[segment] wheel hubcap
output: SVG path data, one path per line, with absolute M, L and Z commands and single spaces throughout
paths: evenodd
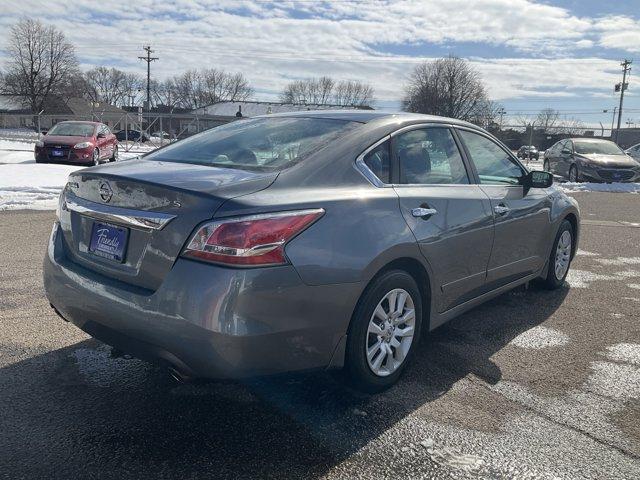
M 370 319 L 365 346 L 368 366 L 375 375 L 382 376 L 390 375 L 402 365 L 409 351 L 413 340 L 415 325 L 415 312 L 413 299 L 409 293 L 403 289 L 394 289 L 385 295 L 376 307 Z
M 571 252 L 571 233 L 566 229 L 559 238 L 556 250 L 555 261 L 555 275 L 558 280 L 561 280 L 565 275 L 569 267 Z

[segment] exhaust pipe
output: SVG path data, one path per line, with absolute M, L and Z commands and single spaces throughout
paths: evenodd
M 184 384 L 192 382 L 194 378 L 193 377 L 182 372 L 172 366 L 168 366 L 168 371 L 171 377 L 177 382 L 181 384 Z

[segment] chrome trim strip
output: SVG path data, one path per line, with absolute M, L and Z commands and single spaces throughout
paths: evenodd
M 159 212 L 149 212 L 105 205 L 83 199 L 73 195 L 73 197 L 67 194 L 62 208 L 83 215 L 107 222 L 111 222 L 133 228 L 147 231 L 160 230 L 177 216 Z
M 369 147 L 365 150 L 356 158 L 355 165 L 358 171 L 371 183 L 375 186 L 380 188 L 387 187 L 392 186 L 383 182 L 371 171 L 364 161 L 364 158 L 367 154 L 378 146 L 391 138 L 391 135 L 387 135 Z

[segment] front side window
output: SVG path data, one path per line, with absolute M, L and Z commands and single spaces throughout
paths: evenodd
M 216 127 L 173 144 L 145 156 L 146 159 L 232 168 L 266 171 L 277 171 L 303 160 L 361 124 L 356 122 L 324 118 L 277 117 L 275 118 L 259 118 L 235 121 L 222 126 Z
M 496 143 L 482 135 L 465 130 L 459 130 L 459 132 L 479 175 L 480 183 L 485 184 L 505 184 L 518 185 L 525 172 L 512 158 L 507 152 Z
M 390 164 L 389 141 L 385 141 L 365 155 L 364 162 L 374 175 L 384 183 L 390 183 Z
M 395 144 L 398 160 L 401 184 L 469 184 L 469 178 L 459 151 L 451 132 L 448 128 L 441 128 L 436 127 L 412 130 L 398 135 L 395 139 Z

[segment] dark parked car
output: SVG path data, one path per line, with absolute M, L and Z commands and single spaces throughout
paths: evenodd
M 138 130 L 129 129 L 127 130 L 121 130 L 116 133 L 116 136 L 119 141 L 135 141 L 146 142 L 150 140 L 150 136 L 146 132 L 142 132 Z
M 37 163 L 54 162 L 66 162 L 96 165 L 105 160 L 116 161 L 118 157 L 118 141 L 107 126 L 99 122 L 79 121 L 63 121 L 53 126 L 42 139 L 36 142 L 34 150 L 35 159 Z
M 59 315 L 120 352 L 165 363 L 178 377 L 234 378 L 294 371 L 345 367 L 354 383 L 364 390 L 377 391 L 393 385 L 409 361 L 424 330 L 432 330 L 474 306 L 537 278 L 550 289 L 562 285 L 578 244 L 579 214 L 576 201 L 551 187 L 552 177 L 548 172 L 528 172 L 505 146 L 485 131 L 469 123 L 432 116 L 355 110 L 287 113 L 241 120 L 203 132 L 131 161 L 74 172 L 63 191 L 44 266 L 44 284 L 49 301 Z
M 634 182 L 640 180 L 640 164 L 626 153 L 612 141 L 590 138 L 573 138 L 559 141 L 546 151 L 544 157 L 544 169 L 554 174 L 567 179 L 572 182 L 590 181 L 595 182 Z
M 520 147 L 517 152 L 517 158 L 527 159 L 525 158 L 539 160 L 539 153 L 538 149 L 534 146 L 525 145 Z

